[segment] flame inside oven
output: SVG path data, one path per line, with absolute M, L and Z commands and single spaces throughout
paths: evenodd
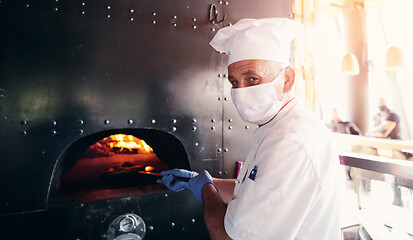
M 153 149 L 148 145 L 147 145 L 145 141 L 138 138 L 132 135 L 119 134 L 115 134 L 105 138 L 91 146 L 88 150 L 91 151 L 100 151 L 110 153 L 152 153 Z
M 169 166 L 160 160 L 152 148 L 144 140 L 132 135 L 120 134 L 113 134 L 96 142 L 89 147 L 83 153 L 72 169 L 60 176 L 59 186 L 59 190 L 64 198 L 76 196 L 80 196 L 83 200 L 95 196 L 105 196 L 102 198 L 117 197 L 126 194 L 141 194 L 165 191 L 165 187 L 161 184 L 156 183 L 161 171 L 168 170 Z

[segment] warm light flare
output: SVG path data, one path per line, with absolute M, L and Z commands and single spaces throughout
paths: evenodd
M 155 169 L 153 168 L 155 167 L 150 166 L 146 166 L 145 168 L 145 172 L 149 172 Z
M 119 134 L 115 134 L 110 136 L 103 139 L 103 141 L 108 143 L 111 149 L 117 148 L 120 149 L 120 152 L 127 150 L 136 150 L 140 153 L 148 153 L 153 152 L 153 149 L 148 145 L 147 145 L 145 141 L 138 138 L 132 135 Z

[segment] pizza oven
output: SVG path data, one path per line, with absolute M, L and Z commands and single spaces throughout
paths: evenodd
M 191 169 L 188 156 L 181 142 L 172 135 L 161 131 L 150 129 L 127 129 L 125 130 L 113 130 L 96 133 L 78 140 L 70 145 L 61 156 L 54 171 L 49 196 L 49 204 L 54 204 L 72 202 L 79 202 L 158 193 L 169 191 L 164 185 L 155 181 L 163 176 L 159 172 L 175 168 Z

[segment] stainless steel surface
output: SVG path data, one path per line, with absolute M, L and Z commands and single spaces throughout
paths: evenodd
M 391 174 L 398 177 L 409 179 L 413 179 L 413 162 L 409 161 L 392 159 L 388 158 L 356 153 L 348 152 L 341 152 L 340 155 L 340 163 L 347 166 L 354 167 L 377 172 Z

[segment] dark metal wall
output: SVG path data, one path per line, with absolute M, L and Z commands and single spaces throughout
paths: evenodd
M 21 0 L 0 0 L 0 188 L 2 192 L 0 200 L 0 214 L 4 220 L 11 214 L 21 213 L 20 217 L 32 215 L 41 219 L 51 215 L 46 201 L 54 169 L 62 152 L 78 139 L 103 131 L 118 129 L 154 129 L 166 132 L 179 139 L 185 149 L 193 170 L 208 169 L 213 176 L 229 178 L 234 176 L 235 161 L 243 161 L 254 128 L 244 123 L 238 116 L 230 98 L 230 86 L 226 81 L 226 56 L 215 52 L 208 44 L 218 29 L 236 22 L 241 18 L 280 17 L 292 17 L 291 1 L 277 0 L 243 0 L 221 1 L 187 0 L 162 1 L 126 0 L 45 0 L 41 1 Z M 139 202 L 154 197 L 169 214 L 164 221 L 169 221 L 175 205 L 160 196 L 135 196 L 137 202 L 132 204 L 120 201 L 128 209 L 143 209 Z M 203 219 L 200 205 L 183 193 L 175 196 L 189 202 L 198 219 Z M 84 217 L 88 214 L 66 210 L 73 217 Z M 150 212 L 140 211 L 144 220 L 153 219 Z M 48 210 L 39 215 L 27 212 Z M 124 212 L 111 212 L 113 218 Z

